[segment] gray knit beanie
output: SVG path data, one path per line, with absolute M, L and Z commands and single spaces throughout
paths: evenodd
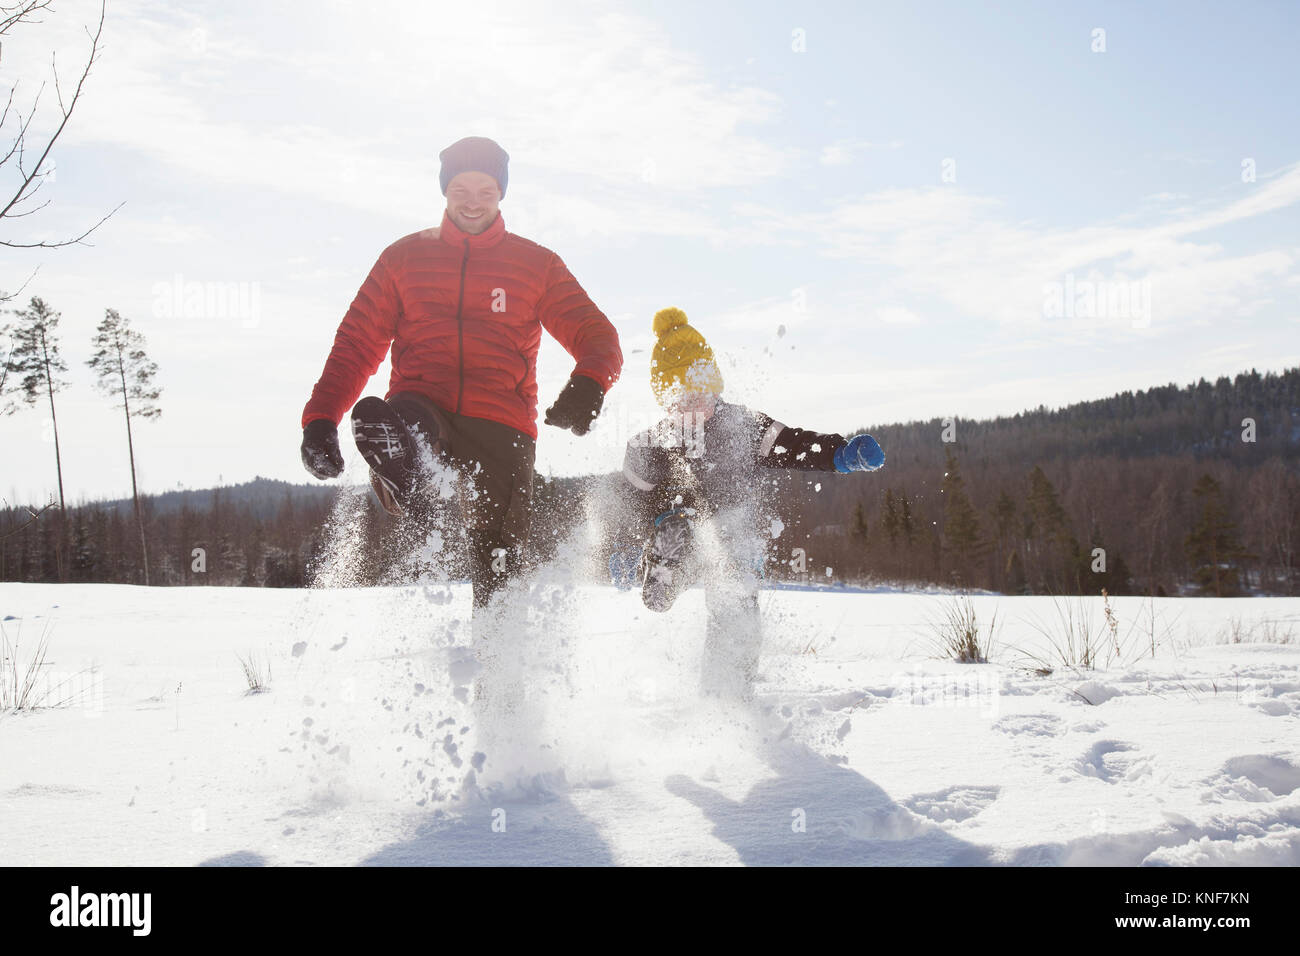
M 439 155 L 441 162 L 440 183 L 442 192 L 445 196 L 450 181 L 458 174 L 469 171 L 481 172 L 496 178 L 503 198 L 506 192 L 508 173 L 508 155 L 502 147 L 489 138 L 472 136 L 463 138 L 444 149 Z

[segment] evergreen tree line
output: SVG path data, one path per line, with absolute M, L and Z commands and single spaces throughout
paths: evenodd
M 1105 587 L 1113 593 L 1296 594 L 1300 579 L 1300 368 L 1262 375 L 1256 371 L 1180 388 L 1172 385 L 1049 411 L 1043 409 L 990 421 L 936 420 L 865 428 L 879 438 L 888 455 L 885 469 L 860 481 L 800 479 L 788 485 L 780 510 L 794 516 L 791 546 L 803 546 L 819 568 L 833 566 L 838 577 L 853 581 L 891 580 L 984 588 L 1011 593 L 1094 593 Z
M 781 527 L 769 547 L 768 577 L 809 582 L 938 584 L 1020 593 L 1110 593 L 1295 594 L 1300 586 L 1300 375 L 1300 369 L 1138 392 L 1056 411 L 1041 410 L 987 422 L 941 420 L 864 428 L 879 438 L 888 455 L 884 471 L 844 476 L 775 471 L 768 499 Z M 85 505 L 62 512 L 62 523 L 24 509 L 0 510 L 0 580 L 144 583 L 179 585 L 305 586 L 326 562 L 336 487 L 259 480 L 242 486 Z M 530 562 L 546 561 L 561 541 L 589 520 L 610 547 L 592 557 L 592 574 L 599 576 L 612 546 L 626 543 L 615 504 L 622 496 L 622 476 L 610 475 L 535 480 Z M 397 525 L 368 497 L 353 521 L 350 584 L 399 583 L 410 575 L 410 542 L 401 540 Z
M 1200 594 L 1227 596 L 1249 593 L 1296 594 L 1300 585 L 1300 478 L 1291 464 L 1273 457 L 1255 467 L 1177 457 L 1059 462 L 1031 466 L 1028 470 L 980 459 L 968 449 L 950 447 L 940 468 L 903 462 L 869 491 L 824 483 L 820 493 L 804 486 L 788 496 L 785 507 L 795 516 L 785 548 L 804 547 L 809 568 L 820 572 L 829 565 L 838 579 L 859 583 L 891 581 L 987 589 L 1011 594 L 1084 593 Z M 778 576 L 791 578 L 787 561 L 775 565 Z
M 96 502 L 68 508 L 62 529 L 49 511 L 34 521 L 26 508 L 0 509 L 0 581 L 140 584 L 147 578 L 153 585 L 188 586 L 305 587 L 315 582 L 320 571 L 333 562 L 330 550 L 340 540 L 334 522 L 349 522 L 346 583 L 357 586 L 406 583 L 412 574 L 412 541 L 366 490 L 358 508 L 350 496 L 349 506 L 336 513 L 338 486 L 304 485 L 260 478 L 237 486 L 139 496 L 139 507 L 149 546 L 141 550 L 132 501 Z M 581 500 L 587 479 L 546 479 L 538 475 L 534 483 L 535 517 L 529 562 L 547 561 L 571 526 L 570 509 L 563 503 Z M 453 543 L 441 565 L 454 577 L 462 571 Z M 65 535 L 66 576 L 60 576 L 59 557 Z M 449 508 L 441 527 L 455 528 Z
M 20 509 L 0 513 L 0 580 L 43 582 L 59 581 L 140 584 L 146 579 L 145 556 L 152 585 L 304 586 L 307 581 L 305 570 L 313 554 L 323 546 L 322 529 L 332 507 L 333 491 L 323 496 L 315 489 L 281 485 L 278 504 L 269 510 L 239 499 L 238 489 L 217 488 L 175 507 L 159 508 L 158 496 L 140 495 L 140 509 L 149 545 L 146 552 L 139 547 L 137 523 L 131 510 L 111 501 L 71 507 L 64 516 L 65 528 L 45 519 L 25 523 Z M 58 555 L 66 534 L 67 575 L 60 579 Z

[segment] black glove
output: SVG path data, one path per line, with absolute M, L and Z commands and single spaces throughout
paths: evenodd
M 311 421 L 304 429 L 301 450 L 302 461 L 306 470 L 319 479 L 324 480 L 336 477 L 343 472 L 344 462 L 339 443 L 336 425 L 325 418 Z
M 596 381 L 584 375 L 575 374 L 570 379 L 553 405 L 546 410 L 544 422 L 549 425 L 567 429 L 580 436 L 587 433 L 602 407 L 604 392 Z

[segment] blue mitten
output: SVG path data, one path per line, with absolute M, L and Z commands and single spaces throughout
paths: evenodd
M 859 471 L 874 471 L 880 469 L 885 461 L 885 455 L 880 445 L 872 436 L 863 434 L 852 438 L 835 452 L 833 460 L 835 471 L 844 474 Z

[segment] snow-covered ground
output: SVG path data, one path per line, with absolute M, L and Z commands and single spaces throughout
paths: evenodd
M 531 790 L 461 789 L 475 733 L 447 675 L 457 647 L 468 641 L 469 597 L 465 586 L 301 591 L 0 584 L 0 617 L 21 673 L 42 633 L 49 650 L 37 690 L 58 706 L 0 715 L 0 865 L 383 864 L 1212 864 L 1300 864 L 1300 599 L 1113 599 L 1118 629 L 1106 630 L 1100 597 L 1084 600 L 1099 639 L 1100 665 L 1090 672 L 1063 666 L 1047 635 L 1061 642 L 1061 605 L 1046 598 L 974 597 L 979 617 L 1003 622 L 990 664 L 960 664 L 934 657 L 931 623 L 953 599 L 946 595 L 764 591 L 765 644 L 758 704 L 752 711 L 704 704 L 694 691 L 703 639 L 703 594 L 690 591 L 667 616 L 647 613 L 634 593 L 603 587 L 537 586 L 532 597 L 527 641 L 532 677 L 523 718 L 490 760 L 546 786 Z M 239 655 L 263 673 L 269 690 L 249 694 Z

